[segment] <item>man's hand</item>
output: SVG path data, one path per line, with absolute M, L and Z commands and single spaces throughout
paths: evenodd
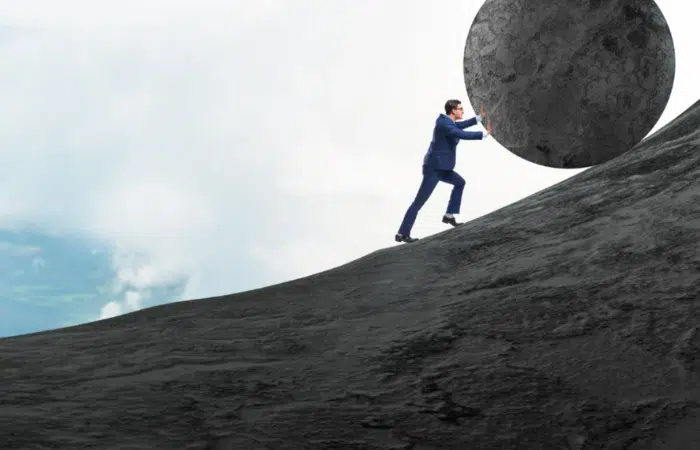
M 476 118 L 477 122 L 481 123 L 483 119 L 485 116 L 485 112 L 484 105 L 482 102 L 481 106 L 481 110 L 480 114 L 476 116 Z
M 484 133 L 484 138 L 485 138 L 491 135 L 492 131 L 492 129 L 491 120 L 489 119 L 487 123 L 487 130 L 485 134 Z

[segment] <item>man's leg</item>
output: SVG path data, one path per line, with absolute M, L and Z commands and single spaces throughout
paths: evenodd
M 462 197 L 465 185 L 465 181 L 456 171 L 450 170 L 452 171 L 441 171 L 438 173 L 440 181 L 453 185 L 453 187 L 447 208 L 446 214 L 443 218 L 443 222 L 456 226 L 457 223 L 453 216 L 455 214 L 459 214 L 461 206 Z
M 423 169 L 423 178 L 421 184 L 414 200 L 406 212 L 402 223 L 398 232 L 401 236 L 409 237 L 412 228 L 417 217 L 418 212 L 424 205 L 434 190 L 438 183 L 439 179 L 435 172 L 428 169 Z

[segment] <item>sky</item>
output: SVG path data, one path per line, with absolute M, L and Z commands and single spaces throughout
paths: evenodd
M 137 291 L 117 283 L 110 248 L 89 239 L 82 233 L 48 235 L 44 232 L 25 229 L 15 231 L 0 230 L 0 338 L 69 326 L 91 321 L 102 314 L 109 315 L 117 307 L 133 310 L 168 302 L 178 298 L 183 287 L 182 283 L 165 284 Z
M 139 292 L 163 285 L 184 282 L 183 299 L 201 298 L 256 288 L 316 273 L 395 244 L 392 239 L 421 179 L 421 164 L 436 118 L 447 98 L 461 98 L 471 118 L 462 72 L 462 56 L 468 29 L 482 2 L 474 0 L 410 1 L 240 0 L 3 0 L 0 4 L 0 184 L 0 228 L 37 227 L 49 233 L 81 233 L 111 246 L 115 289 L 125 293 L 122 299 L 105 301 L 95 319 L 109 317 L 140 308 Z M 493 140 L 461 142 L 456 170 L 467 180 L 459 221 L 470 221 L 582 172 L 537 166 L 513 155 Z M 700 99 L 694 44 L 700 37 L 694 18 L 700 14 L 698 2 L 657 0 L 672 31 L 676 53 L 676 74 L 672 96 L 654 132 Z M 441 220 L 451 188 L 440 184 L 419 217 L 412 235 L 422 237 L 444 230 Z

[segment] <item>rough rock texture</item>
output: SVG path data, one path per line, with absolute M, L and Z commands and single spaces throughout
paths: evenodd
M 241 294 L 161 306 L 86 325 L 0 340 L 0 447 L 4 449 L 147 449 L 256 450 L 309 449 L 377 450 L 552 449 L 687 450 L 700 445 L 700 101 L 686 113 L 628 153 L 466 225 L 410 244 L 378 251 L 346 265 L 310 277 Z
M 493 138 L 513 153 L 533 163 L 558 168 L 582 168 L 608 161 L 630 149 L 649 133 L 662 114 L 670 96 L 675 74 L 675 52 L 670 30 L 659 8 L 653 0 L 486 0 L 470 28 L 464 51 L 464 78 L 470 101 L 476 112 L 484 103 L 494 126 Z

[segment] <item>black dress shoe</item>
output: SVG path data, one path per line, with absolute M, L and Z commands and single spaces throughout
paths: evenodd
M 452 225 L 454 227 L 461 225 L 461 223 L 458 223 L 454 217 L 448 218 L 447 216 L 443 216 L 442 221 L 444 223 Z
M 413 238 L 409 236 L 404 236 L 400 234 L 396 234 L 395 237 L 396 242 L 403 242 L 410 243 L 414 242 L 418 240 L 417 238 Z

